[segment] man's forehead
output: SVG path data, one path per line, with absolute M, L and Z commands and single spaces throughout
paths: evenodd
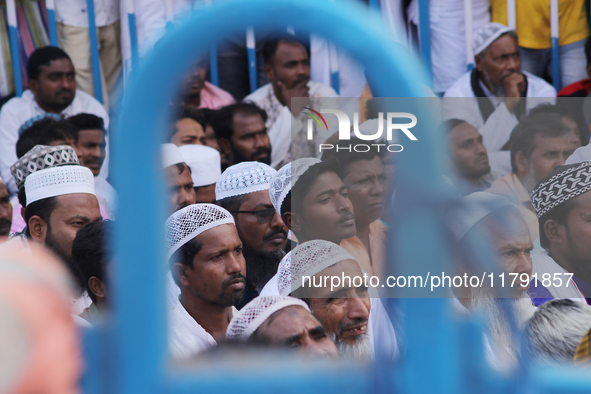
M 42 72 L 48 73 L 61 72 L 69 72 L 74 71 L 73 65 L 70 59 L 66 58 L 61 58 L 50 61 L 50 63 L 46 65 L 41 65 L 39 69 Z
M 486 54 L 497 55 L 508 53 L 518 52 L 519 51 L 518 47 L 517 42 L 511 35 L 505 34 L 494 41 L 494 42 L 490 44 L 486 51 Z
M 279 41 L 275 55 L 275 59 L 281 62 L 297 59 L 303 58 L 307 59 L 308 55 L 306 50 L 302 44 L 295 42 L 289 42 L 281 40 Z
M 318 175 L 314 181 L 312 185 L 308 194 L 314 197 L 320 193 L 331 191 L 337 191 L 345 186 L 339 176 L 333 171 L 325 171 Z
M 261 190 L 254 192 L 246 194 L 243 202 L 240 208 L 249 207 L 253 207 L 266 205 L 272 208 L 272 205 L 269 194 L 269 189 L 264 189 L 266 190 Z
M 285 336 L 289 336 L 299 332 L 303 329 L 310 329 L 321 325 L 319 321 L 314 316 L 301 306 L 296 305 L 292 305 L 284 308 L 277 312 L 275 316 L 268 318 L 266 322 L 266 327 L 269 331 L 273 332 L 277 331 Z
M 91 220 L 93 220 L 100 216 L 100 210 L 98 200 L 95 195 L 84 193 L 76 193 L 72 194 L 62 195 L 56 197 L 56 203 L 54 212 L 57 211 L 70 217 L 81 215 L 87 216 Z
M 236 112 L 233 116 L 233 120 L 234 128 L 247 129 L 260 129 L 264 128 L 264 122 L 260 114 L 241 112 Z
M 209 246 L 219 247 L 220 244 L 226 244 L 235 243 L 236 239 L 240 242 L 236 228 L 233 223 L 224 223 L 211 228 L 204 231 L 197 236 L 196 239 L 204 244 L 204 247 Z
M 456 138 L 457 139 L 465 139 L 479 137 L 480 135 L 477 129 L 473 126 L 467 122 L 463 122 L 458 125 L 451 130 L 449 135 L 452 139 Z

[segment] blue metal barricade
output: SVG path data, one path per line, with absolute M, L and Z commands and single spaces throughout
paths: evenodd
M 94 97 L 101 103 L 103 103 L 103 96 L 101 80 L 101 73 L 99 52 L 96 22 L 94 6 L 94 0 L 86 0 L 88 16 L 89 33 L 93 79 Z
M 46 5 L 48 16 L 48 23 L 50 42 L 52 46 L 58 46 L 57 30 L 56 26 L 55 13 L 55 0 L 46 0 Z
M 7 6 L 7 16 L 9 28 L 9 32 L 11 53 L 13 74 L 16 94 L 17 98 L 21 96 L 23 92 L 22 75 L 21 70 L 18 34 L 17 15 L 16 11 L 15 0 L 7 0 L 6 4 Z

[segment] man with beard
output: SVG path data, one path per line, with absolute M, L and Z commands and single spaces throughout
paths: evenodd
M 195 195 L 194 184 L 191 175 L 191 170 L 186 163 L 178 147 L 171 143 L 166 143 L 161 145 L 162 165 L 168 185 L 168 191 L 169 209 L 171 213 L 195 203 Z
M 538 113 L 527 116 L 512 132 L 510 142 L 510 150 L 512 173 L 496 180 L 486 192 L 502 195 L 510 199 L 519 209 L 530 230 L 531 240 L 536 240 L 539 235 L 539 227 L 530 198 L 530 193 L 539 182 L 554 168 L 565 164 L 566 159 L 573 153 L 574 149 L 571 138 L 571 132 L 558 113 Z
M 183 145 L 178 148 L 185 162 L 191 170 L 191 178 L 193 182 L 193 187 L 195 194 L 195 203 L 215 203 L 216 199 L 216 183 L 219 179 L 221 175 L 221 164 L 220 155 L 218 151 L 207 146 L 199 145 Z
M 0 173 L 11 193 L 17 193 L 15 184 L 9 169 L 17 159 L 15 152 L 15 145 L 18 138 L 18 131 L 22 124 L 35 116 L 47 113 L 52 113 L 70 116 L 80 113 L 90 113 L 103 118 L 107 128 L 109 119 L 107 113 L 102 105 L 90 95 L 76 88 L 75 71 L 71 61 L 66 52 L 56 47 L 48 46 L 36 49 L 31 55 L 27 65 L 28 83 L 29 89 L 24 91 L 21 97 L 16 97 L 7 102 L 0 111 Z M 105 179 L 108 175 L 108 170 L 106 164 L 101 174 Z
M 472 46 L 475 57 L 475 68 L 460 78 L 444 95 L 443 108 L 444 119 L 462 119 L 475 127 L 483 137 L 483 143 L 487 150 L 492 163 L 499 163 L 491 166 L 495 170 L 502 172 L 500 168 L 508 165 L 509 157 L 501 151 L 509 139 L 511 131 L 524 114 L 539 104 L 545 102 L 555 103 L 556 90 L 542 79 L 521 70 L 521 60 L 517 37 L 514 31 L 503 25 L 496 23 L 488 23 L 475 33 Z
M 269 165 L 271 162 L 271 146 L 269 137 L 265 123 L 267 119 L 267 113 L 255 104 L 246 102 L 247 103 L 239 103 L 224 107 L 215 113 L 212 123 L 220 149 L 227 157 L 229 165 L 233 165 L 245 161 L 258 161 Z
M 176 360 L 189 358 L 206 349 L 217 345 L 217 341 L 225 338 L 227 328 L 233 316 L 237 312 L 234 306 L 242 300 L 245 284 L 245 262 L 242 253 L 242 245 L 232 215 L 221 207 L 211 204 L 193 204 L 174 213 L 166 221 L 166 233 L 167 255 L 172 276 L 180 291 L 169 316 L 169 350 L 172 357 Z
M 0 243 L 5 241 L 9 234 L 11 228 L 12 220 L 13 208 L 10 202 L 10 196 L 6 187 L 1 177 L 0 180 Z
M 226 168 L 216 185 L 217 204 L 230 212 L 234 217 L 238 233 L 243 243 L 243 251 L 247 269 L 247 287 L 245 291 L 244 305 L 259 294 L 262 288 L 277 271 L 279 263 L 285 254 L 288 243 L 287 236 L 287 231 L 280 216 L 273 206 L 269 197 L 269 187 L 272 177 L 278 172 L 266 164 L 256 162 L 243 162 Z

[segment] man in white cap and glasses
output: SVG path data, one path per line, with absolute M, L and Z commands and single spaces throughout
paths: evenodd
M 195 203 L 195 193 L 191 176 L 191 170 L 185 161 L 178 147 L 171 143 L 166 143 L 161 145 L 162 161 L 162 165 L 167 183 L 168 187 L 167 195 L 169 200 L 169 207 L 171 213 L 187 206 Z
M 288 243 L 287 234 L 287 229 L 278 213 L 272 205 L 269 195 L 269 187 L 271 180 L 277 171 L 268 165 L 263 163 L 250 161 L 241 163 L 228 167 L 223 173 L 216 185 L 217 204 L 226 209 L 234 216 L 239 236 L 243 243 L 243 253 L 246 261 L 247 273 L 247 284 L 244 301 L 246 303 L 259 294 L 262 288 L 277 271 L 279 263 L 285 254 Z
M 216 199 L 216 195 L 215 191 L 217 182 L 221 175 L 221 160 L 219 152 L 217 150 L 207 146 L 190 144 L 181 146 L 178 148 L 183 158 L 190 169 L 195 195 L 195 203 L 215 203 Z
M 276 295 L 276 296 L 257 297 L 241 309 L 233 318 L 228 328 L 226 335 L 228 339 L 259 344 L 264 346 L 281 347 L 296 349 L 303 357 L 321 357 L 338 358 L 337 348 L 329 336 L 325 327 L 311 313 L 307 304 L 296 298 Z
M 173 280 L 180 287 L 180 292 L 169 315 L 169 352 L 174 359 L 187 359 L 210 347 L 216 346 L 217 342 L 225 338 L 227 328 L 236 310 L 234 306 L 242 300 L 245 284 L 245 262 L 242 253 L 242 243 L 238 235 L 232 215 L 224 209 L 212 204 L 195 204 L 186 207 L 172 214 L 166 222 L 166 233 L 167 255 Z
M 555 103 L 556 90 L 549 84 L 540 78 L 521 70 L 521 60 L 516 32 L 503 25 L 498 23 L 488 23 L 475 33 L 473 41 L 473 51 L 475 55 L 475 68 L 460 78 L 444 95 L 443 112 L 444 119 L 461 119 L 476 127 L 483 138 L 483 142 L 491 158 L 491 165 L 494 170 L 508 169 L 509 161 L 508 152 L 499 153 L 508 141 L 512 130 L 523 115 L 536 106 L 545 102 Z M 471 99 L 457 99 L 461 97 Z

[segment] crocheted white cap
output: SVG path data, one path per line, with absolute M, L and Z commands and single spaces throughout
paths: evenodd
M 221 158 L 219 152 L 215 149 L 208 146 L 198 145 L 184 145 L 178 148 L 185 162 L 191 168 L 191 176 L 195 187 L 207 186 L 218 182 L 221 175 Z
M 234 218 L 227 210 L 214 204 L 204 204 L 198 204 L 190 205 L 173 213 L 166 221 L 166 233 L 167 261 L 173 253 L 189 241 L 206 231 L 215 227 L 225 224 L 234 224 Z
M 70 194 L 90 194 L 95 195 L 94 182 L 94 177 L 90 169 L 77 165 L 65 166 L 55 167 L 37 171 L 27 176 L 24 183 L 27 206 L 34 202 L 47 198 Z
M 499 23 L 491 22 L 485 25 L 481 28 L 474 34 L 472 47 L 474 55 L 478 55 L 503 34 L 513 30 L 506 26 Z
M 277 273 L 278 277 L 277 281 L 279 294 L 285 296 L 290 294 L 302 286 L 302 277 L 315 275 L 327 268 L 346 260 L 352 260 L 357 261 L 352 255 L 340 246 L 334 243 L 323 240 L 312 240 L 300 244 L 283 257 L 279 265 Z
M 321 162 L 321 160 L 314 158 L 302 158 L 287 164 L 278 171 L 273 178 L 270 183 L 269 189 L 270 199 L 277 212 L 282 216 L 281 206 L 285 198 L 300 177 L 312 166 Z
M 171 143 L 166 143 L 161 145 L 162 164 L 162 168 L 166 168 L 175 164 L 184 163 L 184 159 L 178 147 Z
M 254 161 L 249 161 L 233 165 L 227 168 L 222 174 L 216 185 L 216 198 L 218 201 L 225 198 L 235 196 L 252 193 L 257 191 L 268 190 L 270 185 L 271 179 L 278 172 L 267 164 Z
M 306 303 L 296 298 L 281 296 L 262 296 L 254 299 L 242 308 L 232 319 L 227 329 L 226 337 L 229 339 L 237 339 L 246 340 L 274 313 L 284 308 L 291 306 L 299 306 L 305 308 L 309 313 L 310 310 Z

